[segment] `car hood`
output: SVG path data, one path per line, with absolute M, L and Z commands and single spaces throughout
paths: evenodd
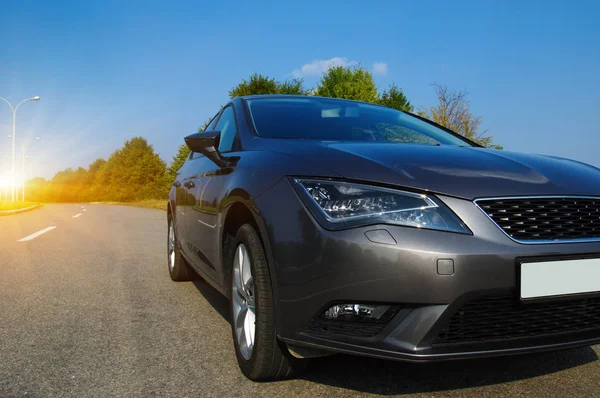
M 262 149 L 291 155 L 303 161 L 316 163 L 329 170 L 348 179 L 374 182 L 427 191 L 469 199 L 484 197 L 535 195 L 581 195 L 600 196 L 600 170 L 587 164 L 561 158 L 471 147 L 441 146 L 389 143 L 327 142 L 303 140 L 261 139 Z

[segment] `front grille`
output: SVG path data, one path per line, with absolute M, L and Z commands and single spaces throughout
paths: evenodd
M 517 241 L 531 242 L 540 241 L 563 241 L 600 238 L 600 198 L 560 197 L 562 198 L 522 198 L 500 199 L 486 199 L 476 201 L 477 205 L 506 233 Z
M 589 331 L 600 331 L 600 297 L 575 299 L 543 303 L 536 303 L 524 304 L 511 296 L 479 298 L 471 301 L 466 304 L 453 316 L 434 341 L 432 345 L 439 345 L 503 341 L 526 338 L 550 336 Z

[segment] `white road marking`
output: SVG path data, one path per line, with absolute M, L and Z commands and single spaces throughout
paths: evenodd
M 22 242 L 29 241 L 43 234 L 56 228 L 56 226 L 51 226 L 46 228 L 28 236 L 18 240 L 18 242 Z
M 82 214 L 83 213 L 79 213 L 75 215 L 74 214 L 73 218 L 77 218 L 81 216 Z

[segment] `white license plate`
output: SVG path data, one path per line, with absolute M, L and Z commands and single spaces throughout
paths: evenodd
M 564 260 L 556 261 L 534 262 L 527 262 L 521 263 L 521 298 L 526 299 L 567 295 L 597 292 L 600 292 L 600 258 L 592 259 Z

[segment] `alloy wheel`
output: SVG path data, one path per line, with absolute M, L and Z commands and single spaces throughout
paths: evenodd
M 239 244 L 235 253 L 233 268 L 232 298 L 233 306 L 233 319 L 236 339 L 240 352 L 245 360 L 250 360 L 254 346 L 255 338 L 255 321 L 256 317 L 255 296 L 254 284 L 251 266 L 251 260 L 246 247 L 244 244 Z
M 176 257 L 175 248 L 175 235 L 173 223 L 172 221 L 169 221 L 169 230 L 168 235 L 169 233 L 168 242 L 168 261 L 169 269 L 172 273 L 173 272 L 175 261 L 175 255 Z

